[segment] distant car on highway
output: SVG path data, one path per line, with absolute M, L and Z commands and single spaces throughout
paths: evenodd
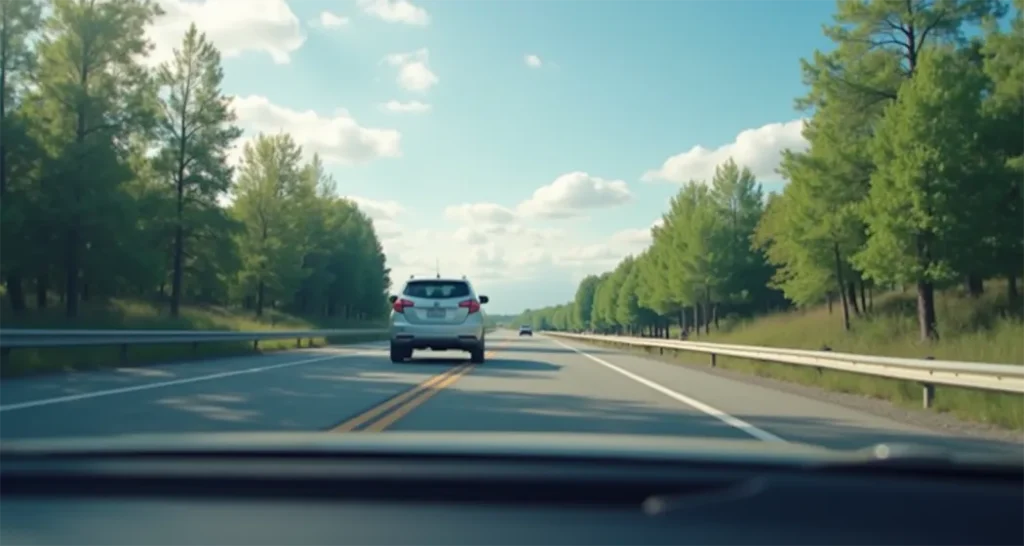
M 469 351 L 472 363 L 483 363 L 485 359 L 485 314 L 481 306 L 490 300 L 485 294 L 478 296 L 467 278 L 438 278 L 409 278 L 399 295 L 392 295 L 389 299 L 392 304 L 390 319 L 390 357 L 392 362 L 401 362 L 412 357 L 413 351 L 427 349 L 442 351 L 451 349 Z
M 521 325 L 519 331 L 519 335 L 522 336 L 526 335 L 527 336 L 531 336 L 532 338 L 532 327 L 529 325 Z

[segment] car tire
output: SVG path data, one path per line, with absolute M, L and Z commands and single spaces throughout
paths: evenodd
M 393 342 L 390 346 L 390 358 L 393 363 L 399 363 L 404 362 L 407 358 L 411 357 L 411 351 L 401 347 L 397 346 Z
M 485 359 L 485 347 L 482 342 L 478 347 L 471 349 L 470 354 L 471 358 L 470 359 L 472 363 L 479 364 L 484 363 Z

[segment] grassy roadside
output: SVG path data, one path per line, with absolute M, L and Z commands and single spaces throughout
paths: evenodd
M 171 318 L 165 309 L 148 302 L 125 300 L 114 300 L 100 304 L 83 305 L 78 319 L 69 322 L 63 315 L 61 309 L 32 310 L 23 317 L 15 317 L 4 306 L 2 324 L 4 328 L 101 329 L 156 329 L 256 331 L 328 328 L 383 328 L 385 324 L 337 320 L 321 320 L 302 318 L 270 309 L 259 319 L 250 312 L 239 309 L 211 306 L 184 306 L 178 318 Z M 0 379 L 55 372 L 141 365 L 182 360 L 254 353 L 250 342 L 219 342 L 215 343 L 134 346 L 128 349 L 127 359 L 122 359 L 120 347 L 98 347 L 23 349 L 14 350 L 0 359 Z M 354 343 L 379 340 L 379 335 L 313 339 L 314 346 L 332 343 Z M 260 353 L 296 348 L 296 339 L 260 341 L 259 348 Z
M 1024 325 L 1018 309 L 1011 310 L 1005 295 L 1005 285 L 991 283 L 983 297 L 974 299 L 955 289 L 939 294 L 937 300 L 940 342 L 926 344 L 919 342 L 915 315 L 916 303 L 913 294 L 888 294 L 875 300 L 873 311 L 853 320 L 851 332 L 843 332 L 841 309 L 837 304 L 830 315 L 826 306 L 743 321 L 723 321 L 723 328 L 708 335 L 694 336 L 690 340 L 818 350 L 827 345 L 834 351 L 887 356 L 940 359 L 1024 365 Z M 716 365 L 741 372 L 885 400 L 904 407 L 922 408 L 922 388 L 917 383 L 828 370 L 821 373 L 811 368 L 719 356 Z M 1024 430 L 1024 396 L 952 387 L 936 386 L 933 410 L 952 414 L 960 418 L 1010 429 Z M 670 357 L 680 362 L 704 362 L 707 357 L 681 352 Z M 678 340 L 678 330 L 671 333 Z

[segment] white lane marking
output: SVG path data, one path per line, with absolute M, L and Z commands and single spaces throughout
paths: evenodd
M 578 349 L 559 340 L 548 337 L 550 341 L 572 350 L 581 355 L 637 382 L 720 420 L 729 425 L 741 430 L 753 437 L 766 442 L 787 442 L 781 438 L 773 434 L 697 400 L 679 393 L 662 385 L 631 372 Z
M 0 406 L 0 412 L 11 411 L 87 399 L 148 390 L 172 386 L 206 381 L 245 374 L 257 373 L 277 369 L 338 358 L 378 354 L 380 351 L 363 351 L 351 353 L 338 354 L 271 365 L 180 379 L 93 392 L 25 402 Z

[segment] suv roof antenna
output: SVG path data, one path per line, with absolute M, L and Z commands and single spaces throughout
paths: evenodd
M 436 278 L 440 279 L 441 278 L 440 274 L 439 265 L 439 259 L 435 258 L 436 268 Z

